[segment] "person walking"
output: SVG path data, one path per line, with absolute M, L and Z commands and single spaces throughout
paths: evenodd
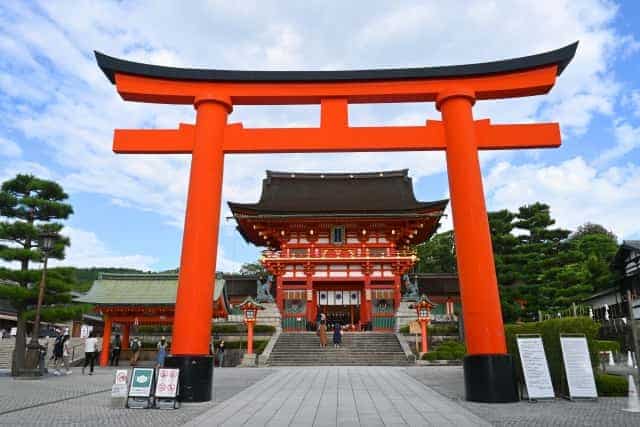
M 131 346 L 132 357 L 131 355 L 130 364 L 132 366 L 136 366 L 139 358 L 140 357 L 141 347 L 142 347 L 138 337 L 135 337 L 132 342 L 130 348 Z
M 321 321 L 320 326 L 318 330 L 318 334 L 320 341 L 320 347 L 324 349 L 327 345 L 327 332 L 326 323 L 323 321 Z
M 225 343 L 223 339 L 219 344 L 217 352 L 218 363 L 220 368 L 222 368 L 223 367 L 225 351 Z
M 112 344 L 112 348 L 110 360 L 110 366 L 119 366 L 119 362 L 122 344 L 121 343 L 121 339 L 119 334 L 116 334 L 116 335 Z
M 56 358 L 54 375 L 61 375 L 60 368 L 61 363 L 64 366 L 65 372 L 69 376 L 72 372 L 69 366 L 71 352 L 70 343 L 70 336 L 66 333 L 61 340 L 60 349 L 60 357 Z
M 157 345 L 156 367 L 164 367 L 165 359 L 167 354 L 168 342 L 167 344 L 166 339 L 163 335 Z
M 84 374 L 86 366 L 90 366 L 90 370 L 89 375 L 93 375 L 95 361 L 98 349 L 98 340 L 95 336 L 93 331 L 89 333 L 89 337 L 85 339 L 84 348 L 85 358 L 82 370 L 82 374 Z
M 341 325 L 338 323 L 334 325 L 333 340 L 334 348 L 339 348 L 341 344 L 342 336 L 342 332 Z

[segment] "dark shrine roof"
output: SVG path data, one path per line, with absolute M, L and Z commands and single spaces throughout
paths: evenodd
M 426 202 L 416 200 L 413 190 L 412 181 L 406 170 L 357 173 L 303 173 L 267 171 L 267 176 L 263 181 L 261 199 L 256 203 L 241 203 L 227 202 L 235 217 L 250 216 L 268 217 L 289 216 L 400 216 L 415 216 L 429 211 L 442 212 L 449 200 Z
M 466 77 L 515 72 L 556 65 L 559 76 L 575 54 L 579 42 L 575 42 L 559 49 L 534 55 L 490 62 L 460 65 L 410 68 L 376 69 L 329 71 L 252 71 L 182 68 L 159 66 L 129 61 L 105 55 L 99 52 L 94 52 L 99 66 L 110 81 L 115 84 L 115 74 L 119 73 L 149 77 L 167 79 L 201 81 L 268 82 L 323 82 L 356 81 L 399 80 Z

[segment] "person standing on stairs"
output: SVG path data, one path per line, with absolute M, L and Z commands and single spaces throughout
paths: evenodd
M 334 348 L 339 348 L 341 344 L 342 338 L 342 329 L 340 324 L 337 322 L 334 326 L 333 339 Z
M 318 330 L 318 334 L 320 341 L 320 347 L 324 349 L 327 345 L 327 332 L 326 323 L 323 321 L 321 321 L 320 326 Z

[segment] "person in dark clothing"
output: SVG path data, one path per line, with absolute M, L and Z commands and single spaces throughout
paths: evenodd
M 119 334 L 118 333 L 115 337 L 113 342 L 111 356 L 110 361 L 110 365 L 113 366 L 119 366 L 119 362 L 121 349 L 121 339 Z
M 335 324 L 334 326 L 333 339 L 334 347 L 337 348 L 341 345 L 342 335 L 341 325 L 339 324 Z

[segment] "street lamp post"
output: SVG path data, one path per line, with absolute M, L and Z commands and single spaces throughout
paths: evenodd
M 253 331 L 257 316 L 257 311 L 265 308 L 257 303 L 250 297 L 249 297 L 238 306 L 238 307 L 243 310 L 245 323 L 247 326 L 247 354 L 252 355 L 253 353 Z
M 414 308 L 417 314 L 418 320 L 421 326 L 421 353 L 425 353 L 428 351 L 427 338 L 427 326 L 430 321 L 430 313 L 431 309 L 435 306 L 429 299 L 426 295 L 422 295 L 417 303 L 411 305 L 409 308 Z
M 40 331 L 40 319 L 41 309 L 43 302 L 46 283 L 46 278 L 48 257 L 50 252 L 53 248 L 57 235 L 53 233 L 44 233 L 40 235 L 41 241 L 40 249 L 43 254 L 43 269 L 39 286 L 39 291 L 33 328 L 32 337 L 29 344 L 29 349 L 39 349 L 39 344 L 38 340 Z

